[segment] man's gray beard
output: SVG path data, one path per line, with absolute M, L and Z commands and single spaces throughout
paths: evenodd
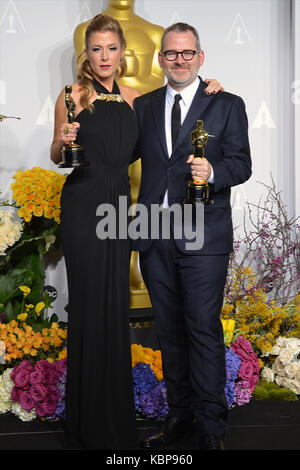
M 172 84 L 180 86 L 184 86 L 184 85 L 188 86 L 189 85 L 196 79 L 198 75 L 198 70 L 194 77 L 192 73 L 189 78 L 185 80 L 177 80 L 177 79 L 173 77 L 173 75 L 169 72 L 164 71 L 169 83 Z

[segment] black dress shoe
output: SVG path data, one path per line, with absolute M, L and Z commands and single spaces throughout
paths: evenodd
M 175 416 L 168 416 L 165 420 L 160 430 L 156 434 L 152 435 L 144 440 L 140 443 L 140 447 L 147 449 L 151 449 L 162 445 L 166 445 L 171 443 L 178 437 L 183 434 L 193 430 L 195 425 L 192 419 L 183 418 Z
M 214 435 L 202 435 L 204 436 L 199 436 L 197 442 L 199 451 L 200 450 L 225 450 L 224 448 L 224 444 L 223 439 L 219 437 Z

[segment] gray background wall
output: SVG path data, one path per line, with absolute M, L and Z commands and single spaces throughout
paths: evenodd
M 166 27 L 175 22 L 182 21 L 193 24 L 198 30 L 206 59 L 200 73 L 203 78 L 215 77 L 223 84 L 226 90 L 239 95 L 245 100 L 249 122 L 249 133 L 253 162 L 253 175 L 250 181 L 239 187 L 234 188 L 232 200 L 234 219 L 238 225 L 246 201 L 257 202 L 264 189 L 258 182 L 270 183 L 272 175 L 278 187 L 283 190 L 283 196 L 290 214 L 300 214 L 300 186 L 299 182 L 300 166 L 299 150 L 300 146 L 300 32 L 300 0 L 135 0 L 135 13 L 153 23 Z M 0 124 L 0 188 L 4 197 L 10 197 L 11 178 L 17 170 L 30 168 L 35 165 L 60 171 L 49 159 L 49 150 L 53 135 L 53 117 L 56 98 L 65 84 L 75 81 L 75 74 L 73 46 L 73 33 L 75 26 L 102 11 L 106 5 L 106 0 L 0 0 L 0 114 L 20 116 L 22 121 L 6 120 Z M 67 291 L 64 263 L 63 258 L 47 268 L 47 283 L 56 287 L 59 295 L 56 305 L 56 311 L 60 317 L 66 316 L 63 307 L 66 303 Z

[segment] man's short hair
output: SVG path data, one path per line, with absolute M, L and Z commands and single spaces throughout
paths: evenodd
M 166 28 L 163 34 L 161 41 L 161 51 L 163 51 L 164 46 L 164 42 L 166 35 L 170 32 L 176 32 L 181 33 L 189 31 L 191 31 L 195 37 L 196 41 L 196 47 L 199 52 L 201 49 L 200 41 L 198 33 L 196 29 L 192 26 L 186 23 L 180 22 L 178 22 Z

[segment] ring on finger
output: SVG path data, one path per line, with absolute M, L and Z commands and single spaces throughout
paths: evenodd
M 67 128 L 66 126 L 63 131 L 65 135 L 68 134 L 69 130 L 68 126 Z

